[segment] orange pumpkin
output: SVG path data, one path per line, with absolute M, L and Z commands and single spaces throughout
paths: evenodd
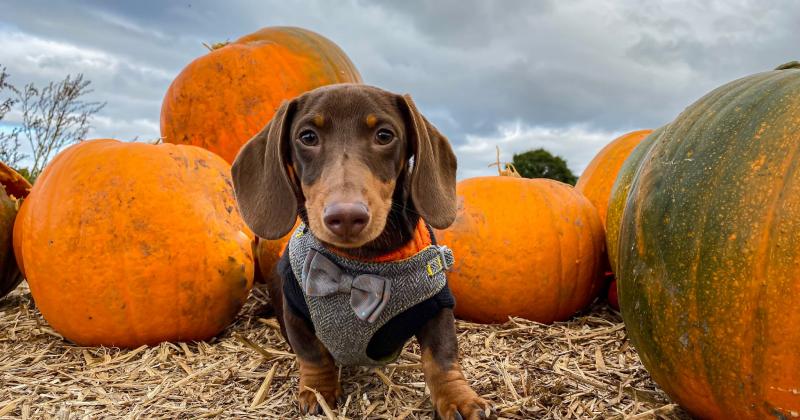
M 465 319 L 486 323 L 506 321 L 510 315 L 545 323 L 566 319 L 589 304 L 599 292 L 604 242 L 603 229 L 593 205 L 572 187 L 563 183 L 547 179 L 529 179 L 501 176 L 465 179 L 457 184 L 459 204 L 457 218 L 451 227 L 438 233 L 439 241 L 453 249 L 456 262 L 448 277 L 450 287 L 457 299 L 456 315 Z
M 617 138 L 607 145 L 596 155 L 583 172 L 575 186 L 576 190 L 588 198 L 596 208 L 603 226 L 605 227 L 607 210 L 611 191 L 620 169 L 627 158 L 638 143 L 653 131 L 648 129 L 630 132 Z
M 166 142 L 200 146 L 218 154 L 231 163 L 241 146 L 266 125 L 281 102 L 323 85 L 339 83 L 361 83 L 360 75 L 345 53 L 333 42 L 311 31 L 290 27 L 269 27 L 217 48 L 190 63 L 177 77 L 170 86 L 163 101 L 161 113 L 161 134 Z
M 279 239 L 272 240 L 256 237 L 253 243 L 253 252 L 256 264 L 256 272 L 255 281 L 260 283 L 267 282 L 272 278 L 278 262 L 282 255 L 291 236 L 300 223 L 300 219 L 298 219 L 295 224 L 290 233 Z
M 593 158 L 576 183 L 575 188 L 590 200 L 597 210 L 602 224 L 605 230 L 607 225 L 607 214 L 612 188 L 623 164 L 636 146 L 653 131 L 648 129 L 635 131 L 620 136 L 607 145 Z M 612 307 L 618 310 L 617 285 L 610 270 L 611 266 L 608 261 L 608 252 L 604 258 L 606 277 L 611 279 L 607 292 L 607 300 Z
M 215 336 L 233 320 L 248 295 L 253 280 L 252 236 L 239 215 L 233 196 L 229 165 L 219 157 L 201 148 L 167 144 L 155 145 L 103 139 L 84 141 L 61 152 L 48 166 L 36 182 L 17 221 L 17 252 L 23 260 L 32 295 L 44 318 L 66 338 L 78 344 L 132 347 L 164 341 L 203 340 Z
M 12 243 L 13 251 L 17 265 L 22 277 L 26 277 L 24 266 L 24 262 L 22 258 L 21 250 L 22 226 L 24 224 L 14 222 L 12 230 Z M 16 215 L 15 221 L 26 216 L 23 215 L 27 208 L 26 204 L 28 200 L 23 200 Z
M 0 210 L 0 299 L 11 291 L 24 279 L 13 252 L 13 230 L 14 222 L 18 212 L 19 200 L 28 195 L 31 185 L 27 180 L 5 164 L 0 162 Z
M 618 269 L 618 241 L 620 233 L 622 217 L 629 190 L 637 170 L 647 155 L 650 149 L 664 133 L 669 126 L 665 125 L 657 129 L 639 142 L 629 154 L 618 171 L 616 179 L 610 192 L 608 206 L 606 210 L 606 220 L 605 225 L 608 260 L 612 271 L 616 273 Z

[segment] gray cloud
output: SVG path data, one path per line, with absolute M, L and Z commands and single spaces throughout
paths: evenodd
M 494 144 L 500 144 L 507 160 L 513 152 L 544 146 L 564 156 L 575 171 L 580 172 L 594 153 L 615 135 L 635 129 L 661 126 L 708 90 L 734 78 L 771 68 L 797 57 L 796 45 L 800 3 L 790 0 L 677 2 L 590 0 L 570 2 L 540 1 L 381 1 L 223 2 L 200 1 L 164 2 L 151 0 L 136 2 L 56 2 L 26 1 L 6 4 L 0 23 L 0 63 L 8 66 L 15 83 L 58 79 L 68 72 L 83 72 L 95 83 L 94 99 L 109 101 L 91 135 L 129 139 L 157 137 L 161 97 L 174 76 L 191 60 L 205 52 L 200 42 L 231 40 L 267 25 L 295 25 L 314 30 L 337 42 L 351 57 L 367 82 L 395 91 L 411 93 L 431 120 L 447 134 L 459 152 L 461 177 L 492 173 L 485 165 L 493 158 Z

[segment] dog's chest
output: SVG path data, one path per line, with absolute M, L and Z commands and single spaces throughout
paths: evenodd
M 448 248 L 435 245 L 428 246 L 412 257 L 399 261 L 376 263 L 353 260 L 334 254 L 328 250 L 301 224 L 290 239 L 288 249 L 292 271 L 307 304 L 316 335 L 340 365 L 383 365 L 394 360 L 374 360 L 367 355 L 367 348 L 374 334 L 390 320 L 409 308 L 434 296 L 446 286 L 446 271 L 453 263 L 452 253 Z M 322 259 L 322 265 L 316 261 L 312 266 L 307 259 L 311 255 L 315 260 Z

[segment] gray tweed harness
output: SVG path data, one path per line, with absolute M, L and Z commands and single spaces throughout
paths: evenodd
M 398 314 L 435 295 L 446 286 L 446 270 L 452 266 L 454 260 L 452 251 L 444 246 L 430 245 L 411 257 L 400 261 L 384 262 L 367 262 L 346 258 L 331 252 L 323 245 L 301 224 L 291 236 L 288 246 L 288 251 L 291 268 L 307 304 L 316 335 L 340 365 L 384 365 L 395 360 L 401 351 L 384 360 L 374 360 L 367 355 L 367 348 L 372 337 L 381 327 Z

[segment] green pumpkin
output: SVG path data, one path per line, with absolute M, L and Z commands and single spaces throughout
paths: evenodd
M 737 419 L 754 418 L 792 418 L 800 415 L 800 63 L 794 62 L 774 70 L 739 79 L 711 92 L 686 109 L 651 142 L 635 172 L 624 207 L 619 234 L 617 272 L 622 313 L 630 339 L 655 381 L 690 413 L 701 418 Z

